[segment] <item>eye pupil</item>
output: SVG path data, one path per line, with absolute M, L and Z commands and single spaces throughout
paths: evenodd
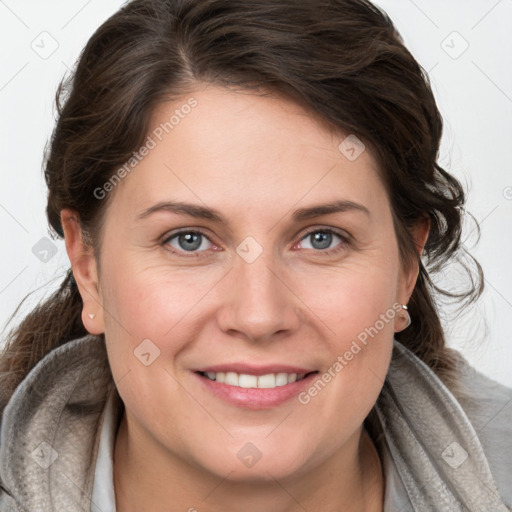
M 312 235 L 313 239 L 314 242 L 319 242 L 320 246 L 316 246 L 313 242 L 312 244 L 315 248 L 319 249 L 323 249 L 328 248 L 332 241 L 332 235 L 331 233 L 319 231 L 320 232 L 317 232 Z
M 178 238 L 181 247 L 185 250 L 189 251 L 194 250 L 200 247 L 201 243 L 200 234 L 188 232 L 188 233 L 181 234 Z M 181 243 L 185 241 L 185 244 Z M 192 245 L 186 245 L 190 243 Z

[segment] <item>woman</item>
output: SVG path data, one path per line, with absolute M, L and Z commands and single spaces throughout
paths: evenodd
M 71 82 L 59 89 L 59 117 L 46 162 L 49 224 L 65 241 L 71 268 L 57 293 L 28 316 L 12 334 L 1 359 L 3 412 L 0 450 L 1 510 L 198 511 L 284 511 L 509 510 L 512 505 L 510 441 L 512 391 L 479 374 L 456 352 L 446 347 L 429 275 L 463 252 L 460 239 L 464 194 L 460 183 L 436 163 L 443 124 L 424 72 L 405 47 L 388 17 L 365 0 L 322 1 L 134 0 L 99 27 L 84 49 Z M 482 271 L 477 263 L 473 287 L 456 299 L 472 301 L 482 292 Z

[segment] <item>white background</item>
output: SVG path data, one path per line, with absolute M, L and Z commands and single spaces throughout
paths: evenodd
M 412 53 L 429 74 L 437 101 L 445 122 L 441 159 L 441 164 L 463 182 L 469 190 L 468 209 L 482 225 L 481 241 L 471 249 L 484 268 L 486 290 L 478 303 L 464 316 L 455 319 L 448 310 L 443 310 L 450 345 L 462 351 L 473 366 L 502 383 L 512 386 L 512 16 L 512 0 L 378 0 L 377 4 L 388 12 Z M 1 248 L 0 273 L 0 330 L 4 327 L 15 307 L 31 291 L 36 290 L 21 313 L 26 313 L 37 300 L 57 287 L 69 265 L 63 242 L 54 241 L 57 253 L 44 264 L 31 250 L 48 232 L 45 214 L 46 192 L 42 175 L 43 148 L 49 137 L 54 123 L 54 96 L 57 85 L 65 72 L 71 69 L 85 43 L 99 25 L 123 3 L 112 0 L 69 1 L 0 0 L 0 107 L 1 129 L 0 218 Z M 447 267 L 445 284 L 455 284 L 457 272 Z M 465 232 L 470 248 L 474 239 L 474 226 L 468 222 Z

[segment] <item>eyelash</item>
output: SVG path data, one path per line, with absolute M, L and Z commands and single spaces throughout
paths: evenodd
M 299 242 L 318 232 L 332 234 L 337 236 L 342 240 L 337 248 L 323 250 L 317 249 L 307 249 L 325 255 L 332 255 L 345 249 L 350 243 L 350 237 L 330 228 L 317 228 L 307 232 L 301 236 Z M 199 230 L 189 229 L 183 229 L 163 238 L 162 243 L 163 246 L 168 246 L 169 241 L 183 234 L 194 234 L 203 236 L 215 246 L 217 246 L 206 234 Z M 176 255 L 186 257 L 199 257 L 202 253 L 208 251 L 188 251 L 178 251 L 173 248 L 167 250 Z

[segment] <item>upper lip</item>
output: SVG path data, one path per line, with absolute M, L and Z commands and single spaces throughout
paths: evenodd
M 199 368 L 192 371 L 206 373 L 210 372 L 214 373 L 223 372 L 225 373 L 230 372 L 241 374 L 248 374 L 258 376 L 269 374 L 288 373 L 307 374 L 316 371 L 315 369 L 311 369 L 281 364 L 276 364 L 261 366 L 256 366 L 243 363 L 231 363 L 227 364 L 222 364 Z

